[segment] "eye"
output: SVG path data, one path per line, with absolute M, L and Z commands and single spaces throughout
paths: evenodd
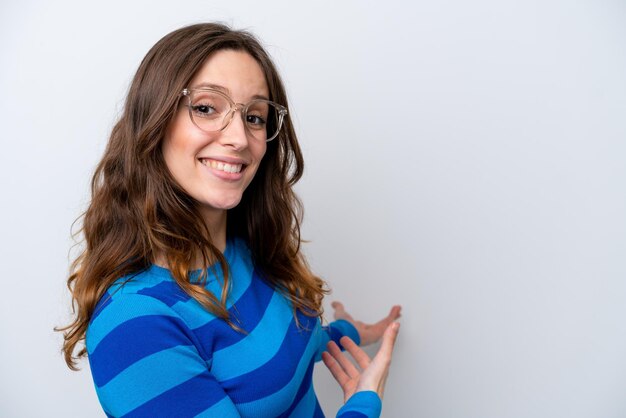
M 210 117 L 218 113 L 216 109 L 210 104 L 196 104 L 191 106 L 191 109 L 194 114 L 199 116 L 202 117 Z
M 262 117 L 260 115 L 248 114 L 246 118 L 246 121 L 249 126 L 256 129 L 265 127 L 266 123 L 266 120 Z
M 227 98 L 216 92 L 209 90 L 197 90 L 199 91 L 194 91 L 190 98 L 190 109 L 194 117 L 205 119 L 216 119 L 224 116 L 230 108 L 230 105 Z
M 246 123 L 249 128 L 258 130 L 265 129 L 266 127 L 270 110 L 269 103 L 263 100 L 254 100 L 249 103 L 246 115 Z

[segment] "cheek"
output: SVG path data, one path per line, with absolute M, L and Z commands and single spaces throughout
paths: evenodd
M 175 175 L 194 168 L 190 162 L 195 161 L 195 155 L 202 146 L 205 146 L 208 140 L 205 135 L 199 134 L 196 130 L 189 126 L 188 117 L 186 113 L 180 112 L 178 116 L 174 119 L 166 131 L 164 139 L 162 143 L 161 149 L 165 163 L 170 172 Z
M 183 158 L 184 150 L 180 143 L 176 141 L 171 137 L 166 137 L 164 141 L 163 140 L 162 151 L 163 159 L 168 170 L 176 179 L 180 181 L 181 171 L 183 168 Z
M 260 163 L 264 157 L 266 153 L 267 149 L 267 143 L 265 142 L 260 142 L 262 143 L 255 144 L 255 146 L 252 150 L 255 156 L 255 158 Z
M 161 150 L 163 157 L 167 167 L 171 173 L 175 172 L 177 157 L 182 152 L 182 143 L 180 134 L 182 130 L 182 121 L 179 114 L 169 125 L 165 132 L 165 136 L 162 143 Z
M 255 161 L 257 162 L 255 170 L 255 174 L 259 167 L 262 163 L 266 153 L 267 146 L 265 142 L 264 142 L 260 144 L 255 144 L 255 147 L 251 148 L 251 152 Z

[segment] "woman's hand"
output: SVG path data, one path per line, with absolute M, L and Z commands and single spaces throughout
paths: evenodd
M 341 337 L 340 342 L 356 361 L 361 370 L 354 366 L 334 342 L 330 341 L 327 345 L 328 350 L 322 353 L 323 361 L 342 388 L 345 402 L 356 392 L 369 390 L 377 392 L 382 400 L 391 361 L 393 348 L 398 334 L 400 323 L 392 322 L 384 332 L 381 347 L 372 360 L 368 355 L 347 336 Z
M 401 306 L 397 305 L 393 306 L 388 316 L 374 324 L 366 324 L 360 321 L 355 320 L 351 315 L 346 312 L 342 302 L 335 301 L 330 304 L 335 309 L 334 316 L 335 319 L 344 319 L 351 323 L 357 330 L 361 340 L 360 345 L 365 346 L 377 342 L 381 337 L 389 325 L 400 317 Z

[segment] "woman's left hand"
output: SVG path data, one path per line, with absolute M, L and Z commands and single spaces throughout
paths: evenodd
M 393 306 L 388 316 L 373 324 L 366 324 L 361 321 L 355 320 L 350 314 L 346 312 L 342 302 L 335 301 L 330 304 L 335 309 L 334 316 L 335 319 L 343 319 L 351 323 L 357 330 L 361 339 L 360 346 L 366 346 L 376 342 L 380 339 L 387 328 L 390 324 L 400 317 L 401 306 L 397 305 Z

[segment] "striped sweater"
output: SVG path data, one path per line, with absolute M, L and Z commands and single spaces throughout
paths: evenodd
M 255 271 L 249 250 L 244 242 L 238 239 L 228 241 L 224 255 L 229 266 L 232 286 L 227 307 L 235 323 L 248 333 L 240 333 L 206 310 L 178 286 L 167 269 L 154 265 L 139 273 L 120 278 L 103 296 L 97 305 L 85 337 L 90 368 L 99 400 L 107 416 L 120 417 L 291 417 L 304 418 L 324 416 L 316 397 L 312 383 L 313 367 L 330 339 L 336 342 L 345 334 L 359 344 L 359 332 L 348 322 L 341 319 L 323 327 L 318 319 L 297 313 L 301 328 L 296 325 L 290 302 L 281 294 L 273 290 Z M 382 406 L 381 401 L 375 392 L 368 391 L 355 393 L 339 411 L 337 416 L 343 418 L 379 417 Z M 221 293 L 222 276 L 219 270 L 209 277 L 206 288 L 219 297 Z M 197 271 L 192 273 L 192 280 L 199 275 Z

